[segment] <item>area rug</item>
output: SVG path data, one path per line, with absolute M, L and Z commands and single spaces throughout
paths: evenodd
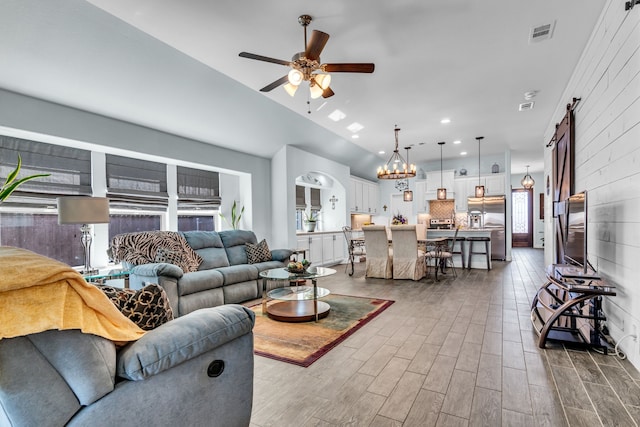
M 254 336 L 254 354 L 294 364 L 300 366 L 307 367 L 389 307 L 395 301 L 379 299 L 332 294 L 321 299 L 330 305 L 331 309 L 327 317 L 316 322 L 294 323 L 281 322 L 270 319 L 265 313 L 263 316 L 260 304 L 250 307 L 256 314 L 256 322 L 253 330 Z M 276 300 L 268 303 L 277 303 Z

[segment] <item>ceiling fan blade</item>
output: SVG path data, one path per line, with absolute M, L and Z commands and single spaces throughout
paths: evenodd
M 330 87 L 326 87 L 328 88 L 324 90 L 322 96 L 324 98 L 328 98 L 334 95 L 334 93 Z
M 375 68 L 375 64 L 371 63 L 338 63 L 336 64 L 324 64 L 323 67 L 324 71 L 329 72 L 343 72 L 366 73 L 373 73 Z
M 279 86 L 280 86 L 288 81 L 288 76 L 286 75 L 266 86 L 259 90 L 262 92 L 268 92 Z
M 322 51 L 326 44 L 330 36 L 326 33 L 317 30 L 313 30 L 311 37 L 306 49 L 305 54 L 305 58 L 312 60 L 318 60 Z
M 238 55 L 241 57 L 268 62 L 277 64 L 281 65 L 290 66 L 291 62 L 268 57 L 250 53 L 246 52 L 242 52 Z

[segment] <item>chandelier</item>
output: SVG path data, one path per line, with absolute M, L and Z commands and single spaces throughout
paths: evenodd
M 527 170 L 526 175 L 522 178 L 521 182 L 522 186 L 526 189 L 530 189 L 534 186 L 535 182 L 534 180 L 529 173 L 528 168 L 529 170 L 529 165 L 526 166 Z
M 378 167 L 377 173 L 378 179 L 403 179 L 416 177 L 416 168 L 415 164 L 409 165 L 407 161 L 400 155 L 398 148 L 398 136 L 400 129 L 396 126 L 394 130 L 395 134 L 395 148 L 388 162 L 383 166 Z

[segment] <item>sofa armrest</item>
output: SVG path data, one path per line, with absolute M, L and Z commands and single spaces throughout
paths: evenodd
M 134 266 L 130 272 L 139 276 L 155 277 L 160 276 L 166 276 L 173 277 L 178 279 L 182 277 L 184 273 L 182 269 L 178 266 L 173 264 L 165 263 L 152 263 L 148 264 L 145 264 Z
M 287 262 L 292 254 L 293 254 L 293 251 L 289 249 L 276 249 L 271 251 L 272 260 L 274 261 Z
M 243 335 L 251 333 L 255 320 L 255 314 L 243 305 L 229 304 L 212 308 L 200 309 L 166 323 L 155 329 L 147 332 L 144 336 L 137 341 L 127 345 L 118 354 L 116 375 L 131 380 L 141 380 L 157 374 L 223 345 Z

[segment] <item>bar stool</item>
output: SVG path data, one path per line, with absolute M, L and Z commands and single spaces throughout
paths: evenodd
M 458 254 L 461 256 L 461 268 L 464 269 L 466 264 L 466 256 L 464 248 L 465 246 L 463 242 L 467 239 L 464 237 L 456 237 L 455 239 L 456 241 L 452 248 L 450 245 L 452 256 Z M 446 239 L 449 243 L 454 239 L 450 237 Z M 455 245 L 459 243 L 459 250 L 455 250 Z
M 490 264 L 490 237 L 467 237 L 466 239 L 469 243 L 469 250 L 467 267 L 471 270 L 471 266 L 472 256 L 475 254 L 482 254 L 486 256 L 487 268 L 489 270 L 491 269 Z M 485 246 L 485 252 L 478 252 L 474 251 L 474 242 L 484 242 Z

